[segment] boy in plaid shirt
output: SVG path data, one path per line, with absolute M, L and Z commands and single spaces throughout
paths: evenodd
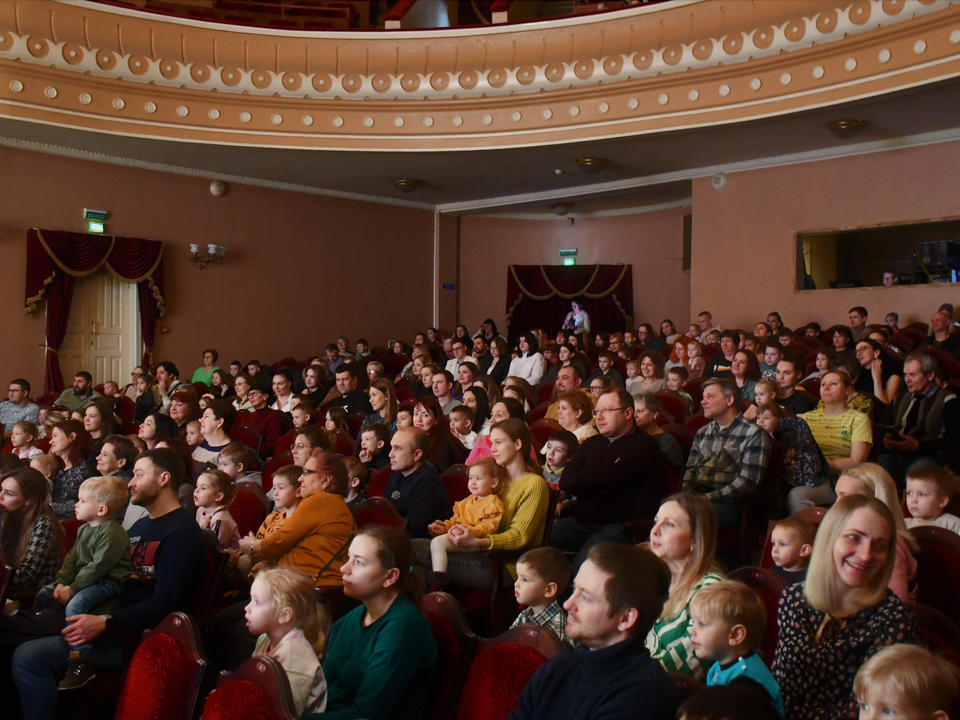
M 517 563 L 517 579 L 515 583 L 515 595 L 519 604 L 527 606 L 516 619 L 511 627 L 526 624 L 534 624 L 542 626 L 554 632 L 566 649 L 575 650 L 577 645 L 568 638 L 565 631 L 567 616 L 558 599 L 571 580 L 571 571 L 569 563 L 563 551 L 550 547 L 540 547 L 528 551 L 521 556 Z

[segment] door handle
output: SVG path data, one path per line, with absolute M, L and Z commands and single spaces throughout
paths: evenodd
M 96 335 L 97 333 L 97 325 L 96 321 L 91 321 L 91 325 L 90 332 L 91 335 Z

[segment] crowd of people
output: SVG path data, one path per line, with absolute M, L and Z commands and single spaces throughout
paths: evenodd
M 205 650 L 217 669 L 234 669 L 252 656 L 270 655 L 284 667 L 298 714 L 311 718 L 422 718 L 433 691 L 438 649 L 419 604 L 422 590 L 462 592 L 511 585 L 521 611 L 513 625 L 536 624 L 552 632 L 566 650 L 535 672 L 512 712 L 514 720 L 572 718 L 946 718 L 957 692 L 958 669 L 924 649 L 911 604 L 918 597 L 915 528 L 930 524 L 960 534 L 952 506 L 960 445 L 960 409 L 950 368 L 960 368 L 960 336 L 949 305 L 937 309 L 928 328 L 900 328 L 895 314 L 872 326 L 863 307 L 851 308 L 846 322 L 823 330 L 816 322 L 792 331 L 774 311 L 749 330 L 721 329 L 706 311 L 684 330 L 671 322 L 596 333 L 582 302 L 576 301 L 553 338 L 542 328 L 521 331 L 510 344 L 489 318 L 473 333 L 461 325 L 447 338 L 434 328 L 386 349 L 342 337 L 305 362 L 219 364 L 212 348 L 187 382 L 172 361 L 134 368 L 128 384 L 78 371 L 70 388 L 38 405 L 26 380 L 14 379 L 0 410 L 5 450 L 0 457 L 0 544 L 21 604 L 0 621 L 5 688 L 27 718 L 57 718 L 60 691 L 82 688 L 103 668 L 121 666 L 130 640 L 174 611 L 191 612 L 203 582 L 207 531 L 227 554 L 234 601 L 217 612 Z M 770 554 L 782 584 L 774 657 L 761 656 L 767 609 L 753 589 L 726 576 L 740 557 L 720 540 L 750 518 L 756 493 L 775 488 Z M 242 535 L 230 508 L 238 492 L 256 485 L 274 507 L 257 531 Z M 405 521 L 405 529 L 355 524 L 352 512 L 371 494 L 382 495 Z M 358 606 L 334 622 L 316 600 L 315 588 L 341 588 Z M 440 475 L 464 465 L 468 495 L 453 502 Z M 709 686 L 685 702 L 669 672 L 694 677 Z M 61 558 L 65 526 L 80 525 L 72 549 Z M 814 506 L 828 508 L 818 529 L 802 516 Z

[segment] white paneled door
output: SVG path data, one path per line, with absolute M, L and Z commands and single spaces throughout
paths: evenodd
M 129 382 L 131 370 L 140 362 L 140 335 L 136 284 L 121 281 L 104 268 L 94 274 L 76 279 L 66 337 L 59 353 L 60 362 L 65 384 L 69 386 L 75 373 L 85 369 L 93 375 L 95 385 L 114 379 L 122 387 Z

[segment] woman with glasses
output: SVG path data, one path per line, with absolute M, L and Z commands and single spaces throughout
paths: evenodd
M 883 348 L 877 340 L 866 339 L 857 343 L 855 350 L 857 359 L 863 369 L 854 383 L 855 389 L 862 393 L 871 393 L 884 404 L 891 404 L 898 395 L 901 385 L 901 378 L 897 373 L 892 360 L 884 356 Z

